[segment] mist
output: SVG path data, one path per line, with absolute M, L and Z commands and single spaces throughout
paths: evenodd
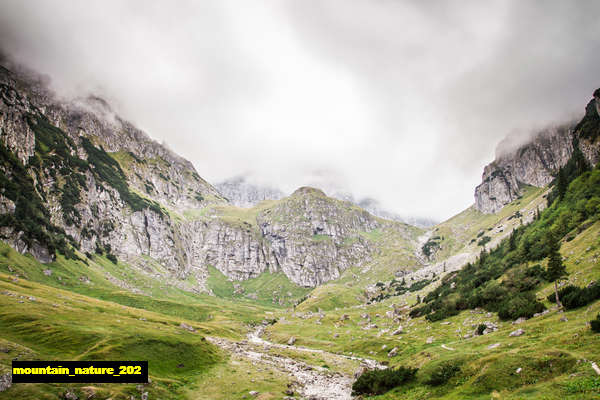
M 509 134 L 520 140 L 541 128 L 578 118 L 600 82 L 600 1 L 465 1 L 437 2 L 376 0 L 334 1 L 110 1 L 35 1 L 4 0 L 0 4 L 0 48 L 16 61 L 51 77 L 51 86 L 61 97 L 74 98 L 92 93 L 104 98 L 124 117 L 193 163 L 201 176 L 213 183 L 241 173 L 288 193 L 325 175 L 358 197 L 373 197 L 395 213 L 445 220 L 473 203 L 473 189 L 480 181 L 483 166 L 493 160 L 496 145 Z

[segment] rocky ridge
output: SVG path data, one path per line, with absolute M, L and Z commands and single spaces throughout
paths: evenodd
M 505 205 L 516 199 L 522 194 L 521 189 L 523 185 L 542 187 L 552 182 L 560 167 L 564 166 L 569 160 L 573 151 L 573 144 L 577 143 L 589 163 L 594 165 L 599 161 L 600 145 L 598 139 L 600 100 L 600 89 L 594 93 L 594 98 L 587 104 L 585 116 L 579 124 L 570 124 L 546 129 L 538 133 L 526 143 L 514 148 L 508 148 L 506 141 L 500 144 L 497 150 L 497 155 L 495 160 L 484 168 L 481 184 L 475 188 L 475 208 L 484 213 L 496 213 Z
M 221 182 L 215 185 L 218 191 L 234 205 L 238 207 L 249 208 L 257 205 L 261 202 L 267 200 L 279 200 L 287 196 L 280 190 L 272 187 L 251 183 L 245 176 L 238 176 Z M 341 189 L 337 186 L 321 182 L 309 185 L 309 186 L 318 188 L 324 191 L 330 197 L 355 204 L 375 216 L 385 219 L 404 223 L 422 228 L 434 226 L 437 222 L 430 219 L 417 217 L 403 216 L 388 210 L 375 199 L 369 197 L 358 199 L 350 193 Z

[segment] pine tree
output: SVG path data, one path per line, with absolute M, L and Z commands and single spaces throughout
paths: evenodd
M 559 170 L 557 181 L 557 188 L 559 200 L 561 201 L 563 200 L 567 190 L 568 184 L 568 180 L 565 172 L 562 166 Z
M 487 256 L 487 252 L 484 246 L 484 248 L 480 253 L 478 262 L 480 267 L 483 266 L 486 260 Z
M 562 257 L 559 251 L 560 245 L 555 236 L 551 233 L 549 233 L 546 238 L 548 243 L 549 251 L 547 271 L 547 277 L 550 282 L 554 282 L 556 304 L 560 310 L 563 307 L 560 301 L 558 293 L 558 281 L 567 275 L 565 265 L 563 264 Z
M 573 163 L 575 164 L 575 170 L 578 177 L 590 169 L 589 165 L 583 153 L 579 147 L 579 141 L 575 138 L 573 141 L 573 148 L 574 148 L 572 156 Z
M 509 238 L 509 251 L 514 251 L 516 248 L 516 232 L 517 231 L 513 230 L 510 235 Z

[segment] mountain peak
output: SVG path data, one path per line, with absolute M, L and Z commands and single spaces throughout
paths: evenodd
M 304 186 L 299 188 L 291 194 L 293 195 L 291 196 L 298 196 L 315 195 L 322 196 L 326 197 L 326 194 L 320 189 L 308 186 Z

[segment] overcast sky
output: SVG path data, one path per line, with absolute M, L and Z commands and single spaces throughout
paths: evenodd
M 18 61 L 50 76 L 55 90 L 66 97 L 92 92 L 107 98 L 124 117 L 193 162 L 200 175 L 213 183 L 244 172 L 289 192 L 324 175 L 348 187 L 357 196 L 372 196 L 399 214 L 446 219 L 470 205 L 484 165 L 493 159 L 495 146 L 506 134 L 521 134 L 580 115 L 595 88 L 600 87 L 600 1 L 421 1 L 367 0 L 180 1 L 1 0 L 0 5 L 0 38 L 3 49 Z

